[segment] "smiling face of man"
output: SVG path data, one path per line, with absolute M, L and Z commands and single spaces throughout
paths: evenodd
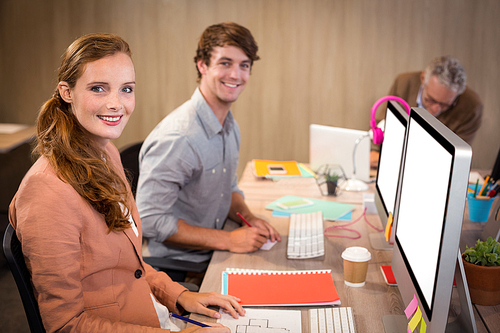
M 244 89 L 249 78 L 251 66 L 251 60 L 239 47 L 227 45 L 222 47 L 214 47 L 212 51 L 209 65 L 205 64 L 202 60 L 198 60 L 197 65 L 202 77 L 200 83 L 200 90 L 205 99 L 214 112 L 221 110 L 227 111 L 233 102 L 235 102 Z

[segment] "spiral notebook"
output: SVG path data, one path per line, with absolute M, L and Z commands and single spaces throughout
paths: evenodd
M 333 281 L 331 270 L 308 270 L 286 271 L 256 270 L 234 269 L 228 269 L 222 273 L 222 294 L 235 296 L 241 299 L 240 304 L 244 306 L 302 306 L 325 305 L 340 305 L 340 300 Z

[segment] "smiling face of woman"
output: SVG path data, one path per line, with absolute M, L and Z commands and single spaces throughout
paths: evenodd
M 58 84 L 59 93 L 64 101 L 71 104 L 71 108 L 79 123 L 84 127 L 95 142 L 104 147 L 112 139 L 118 138 L 121 134 L 135 108 L 135 72 L 131 58 L 126 54 L 120 52 L 86 64 L 83 73 L 72 89 L 64 80 Z

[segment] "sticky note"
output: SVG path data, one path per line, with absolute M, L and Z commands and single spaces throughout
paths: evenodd
M 412 315 L 417 309 L 418 305 L 418 301 L 416 296 L 414 293 L 414 296 L 412 300 L 410 302 L 405 310 L 405 314 L 408 320 Z
M 417 309 L 415 313 L 412 318 L 408 324 L 409 327 L 412 332 L 413 332 L 422 319 L 422 315 L 421 311 L 419 307 L 417 307 Z
M 391 234 L 392 226 L 393 222 L 393 218 L 392 213 L 389 213 L 388 220 L 386 226 L 385 233 L 386 241 L 388 241 L 389 242 Z
M 407 329 L 407 333 L 412 333 L 415 329 L 415 328 L 419 327 L 419 333 L 426 333 L 426 324 L 421 311 L 418 305 L 418 301 L 415 293 L 413 298 L 410 302 L 405 310 L 405 314 L 408 320 L 413 314 L 412 318 L 408 324 Z

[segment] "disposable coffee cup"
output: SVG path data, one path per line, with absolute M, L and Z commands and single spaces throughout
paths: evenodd
M 345 249 L 341 256 L 342 256 L 344 264 L 344 281 L 347 286 L 354 287 L 361 287 L 365 285 L 366 276 L 368 267 L 368 263 L 371 258 L 371 254 L 366 248 L 362 247 L 350 247 Z

